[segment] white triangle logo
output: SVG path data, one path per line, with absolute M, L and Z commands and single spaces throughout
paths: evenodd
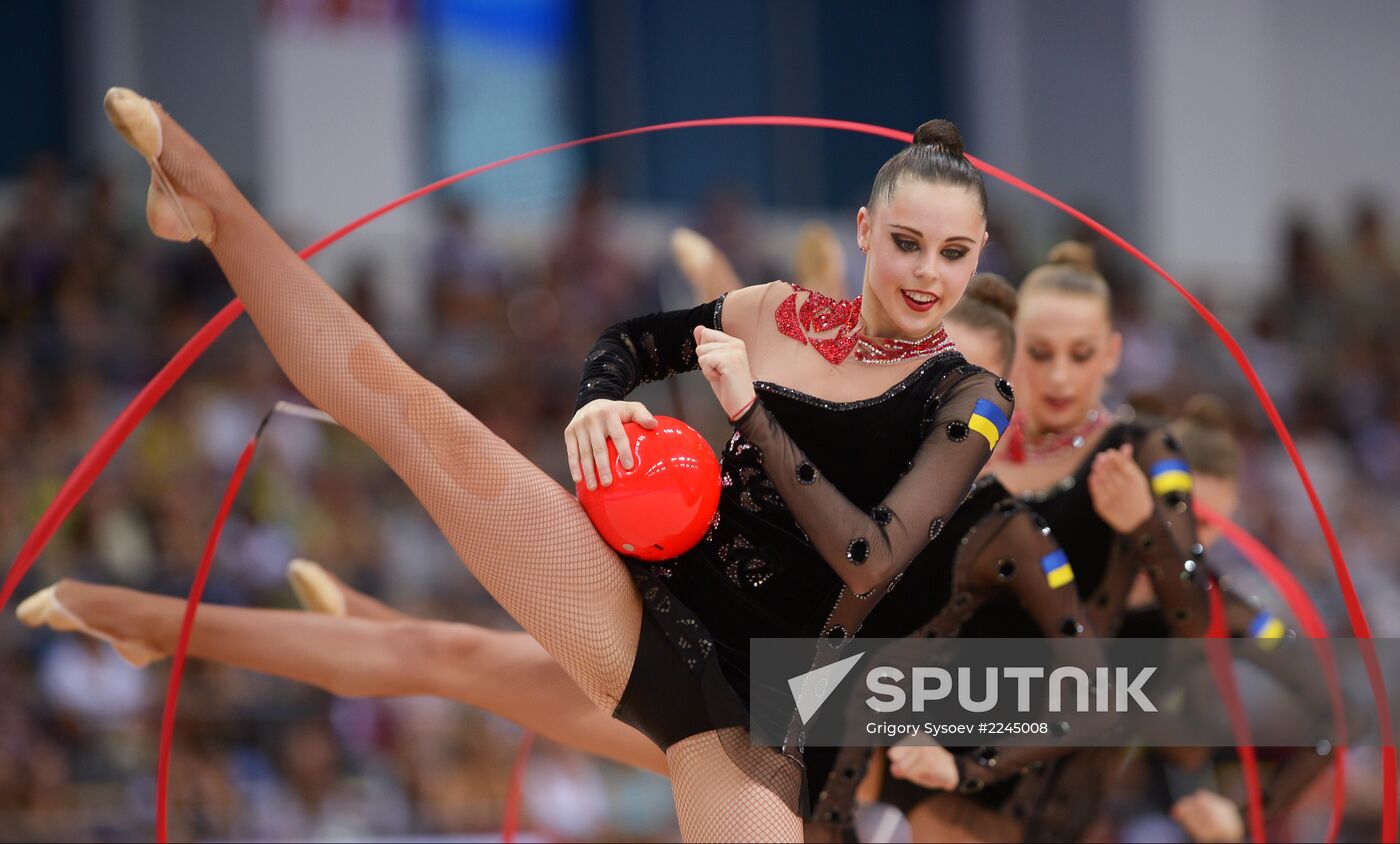
M 796 704 L 801 721 L 805 725 L 864 654 L 863 652 L 821 668 L 810 671 L 792 678 L 788 682 Z

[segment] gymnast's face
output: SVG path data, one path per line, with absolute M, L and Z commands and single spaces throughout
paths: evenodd
M 974 328 L 959 321 L 951 315 L 944 323 L 949 337 L 968 361 L 995 374 L 1004 375 L 1007 368 L 1006 353 L 998 333 L 990 329 Z
M 1231 518 L 1239 505 L 1239 486 L 1235 478 L 1218 475 L 1196 473 L 1193 478 L 1193 497 L 1210 509 L 1227 518 Z M 1215 525 L 1198 521 L 1197 528 L 1198 538 L 1202 545 L 1209 548 L 1220 538 L 1220 531 Z
M 889 199 L 869 208 L 861 207 L 857 217 L 857 241 L 867 253 L 863 287 L 862 314 L 865 333 L 879 337 L 920 338 L 936 330 L 943 317 L 961 298 L 975 269 L 988 234 L 977 194 L 967 188 L 902 179 Z
M 1065 431 L 1083 423 L 1091 410 L 1099 406 L 1107 379 L 1117 370 L 1121 352 L 1121 336 L 1112 329 L 1105 301 L 1091 295 L 1042 290 L 1022 298 L 1019 304 L 1016 325 L 1018 341 L 1012 379 L 1018 392 L 1017 410 L 1024 413 L 1031 432 L 1042 433 Z

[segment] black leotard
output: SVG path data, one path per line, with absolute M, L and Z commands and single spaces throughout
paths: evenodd
M 852 637 L 881 595 L 955 512 L 990 453 L 990 440 L 972 423 L 975 412 L 1003 425 L 1013 405 L 1009 386 L 952 351 L 934 356 L 885 393 L 860 401 L 831 403 L 776 384 L 755 383 L 759 399 L 738 421 L 721 459 L 723 485 L 717 518 L 702 542 L 681 557 L 658 565 L 628 559 L 647 610 L 632 677 L 616 714 L 666 747 L 685 737 L 742 720 L 749 700 L 749 639 L 756 637 Z M 692 309 L 637 318 L 608 329 L 587 357 L 577 405 L 599 398 L 621 399 L 639 384 L 696 368 L 693 330 L 698 324 L 722 329 L 722 299 Z

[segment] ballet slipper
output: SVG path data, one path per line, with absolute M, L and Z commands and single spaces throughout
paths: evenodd
M 109 89 L 104 99 L 104 108 L 109 120 L 123 138 L 146 159 L 153 175 L 147 198 L 147 219 L 152 232 L 162 239 L 185 243 L 197 239 L 207 244 L 212 244 L 215 230 L 213 214 L 205 204 L 189 196 L 180 196 L 159 162 L 164 140 L 161 118 L 154 103 L 126 88 L 116 87 Z
M 16 613 L 19 620 L 25 625 L 36 628 L 46 626 L 60 632 L 79 632 L 108 643 L 124 661 L 137 668 L 143 668 L 155 661 L 164 658 L 165 654 L 147 644 L 138 641 L 119 639 L 90 626 L 59 601 L 56 591 L 59 584 L 53 584 L 24 600 L 18 607 Z
M 288 565 L 286 573 L 290 585 L 299 603 L 304 610 L 339 617 L 347 616 L 347 608 L 345 595 L 334 579 L 324 568 L 315 562 L 303 559 L 294 559 Z

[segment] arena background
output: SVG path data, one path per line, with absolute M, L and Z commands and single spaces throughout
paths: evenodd
M 1400 195 L 1400 5 L 1386 2 L 1143 0 L 1136 2 L 713 2 L 702 4 L 544 0 L 67 0 L 0 4 L 0 86 L 9 107 L 0 140 L 0 553 L 11 559 L 73 464 L 146 379 L 232 295 L 206 252 L 157 242 L 144 228 L 145 167 L 107 126 L 99 104 L 108 85 L 125 84 L 163 102 L 211 151 L 297 248 L 418 185 L 502 156 L 586 135 L 679 119 L 747 114 L 796 114 L 864 121 L 908 131 L 936 115 L 957 120 L 971 152 L 1087 210 L 1145 249 L 1216 310 L 1246 348 L 1292 429 L 1339 534 L 1376 636 L 1400 636 L 1400 359 L 1396 200 Z M 853 219 L 878 164 L 898 147 L 889 141 L 808 129 L 700 129 L 606 143 L 502 169 L 395 212 L 326 251 L 313 264 L 418 366 L 536 462 L 567 483 L 560 433 L 571 412 L 581 354 L 616 319 L 688 301 L 665 247 L 671 226 L 687 224 L 713 238 L 751 282 L 789 276 L 793 233 L 809 218 L 830 221 L 854 256 Z M 185 681 L 174 758 L 172 837 L 179 839 L 498 837 L 517 727 L 444 701 L 340 699 L 288 683 L 194 663 Z M 303 421 L 276 421 L 224 534 L 206 600 L 250 606 L 291 606 L 281 569 L 290 556 L 309 556 L 405 611 L 499 626 L 509 625 L 388 470 L 348 435 Z M 152 833 L 155 750 L 167 665 L 136 672 L 88 640 L 27 630 L 8 615 L 0 624 L 0 840 L 148 839 Z M 20 597 L 65 575 L 183 595 L 233 460 L 270 404 L 294 395 L 245 320 L 218 342 L 134 435 L 25 580 Z M 1160 280 L 1098 243 L 1128 344 L 1114 399 L 1151 393 L 1168 412 L 1202 389 L 1226 398 L 1248 450 L 1245 500 L 1238 518 L 1288 561 L 1338 631 L 1346 623 L 1320 533 L 1284 454 L 1219 343 Z M 523 825 L 532 835 L 561 840 L 674 838 L 666 782 L 539 743 L 526 770 Z M 989 268 L 1017 280 L 1058 239 L 1085 235 L 1060 213 L 993 185 Z M 1377 838 L 1380 766 L 1374 752 L 1354 752 L 1345 838 Z M 1131 804 L 1095 833 L 1109 840 L 1181 834 Z M 687 419 L 720 437 L 724 422 L 699 376 L 682 385 Z M 1322 781 L 1292 816 L 1288 833 L 1303 841 L 1320 833 L 1327 811 Z M 654 389 L 643 396 L 657 412 L 674 411 L 676 394 Z

